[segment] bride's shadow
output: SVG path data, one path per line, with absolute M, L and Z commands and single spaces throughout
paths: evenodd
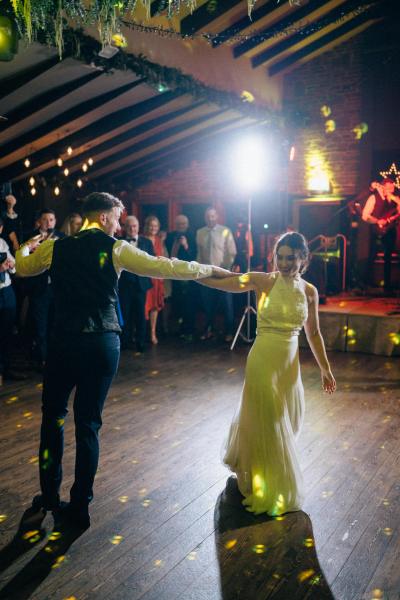
M 222 600 L 264 600 L 271 597 L 277 600 L 334 600 L 318 561 L 315 549 L 311 520 L 303 511 L 287 514 L 277 518 L 272 518 L 265 515 L 255 516 L 245 510 L 241 503 L 242 497 L 237 487 L 236 479 L 231 477 L 218 499 L 215 510 L 216 548 L 220 573 Z

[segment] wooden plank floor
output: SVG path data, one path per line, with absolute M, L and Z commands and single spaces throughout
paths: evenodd
M 331 399 L 320 392 L 319 374 L 308 351 L 302 351 L 302 370 L 306 391 L 307 409 L 305 425 L 298 445 L 308 493 L 303 511 L 275 519 L 253 516 L 242 509 L 235 482 L 220 462 L 221 448 L 240 396 L 247 347 L 238 347 L 233 353 L 214 343 L 184 345 L 170 340 L 140 357 L 123 352 L 120 369 L 106 404 L 102 434 L 101 460 L 92 507 L 92 528 L 76 539 L 52 535 L 52 518 L 46 517 L 44 530 L 21 539 L 18 524 L 33 495 L 37 492 L 37 453 L 40 417 L 40 380 L 37 376 L 24 385 L 3 387 L 0 396 L 0 508 L 1 548 L 0 598 L 51 600 L 73 599 L 214 600 L 314 599 L 335 598 L 339 600 L 398 600 L 400 596 L 400 416 L 399 358 L 336 353 L 330 355 L 340 390 Z M 67 498 L 73 470 L 73 431 L 71 418 L 67 422 L 63 496 Z

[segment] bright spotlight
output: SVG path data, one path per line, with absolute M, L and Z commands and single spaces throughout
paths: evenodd
M 239 140 L 233 150 L 231 159 L 234 178 L 238 185 L 243 189 L 250 191 L 254 191 L 260 188 L 265 177 L 267 166 L 267 157 L 265 140 L 258 136 L 253 136 Z

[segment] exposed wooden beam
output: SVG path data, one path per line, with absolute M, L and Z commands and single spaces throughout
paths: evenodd
M 201 29 L 243 1 L 244 0 L 219 0 L 213 5 L 211 10 L 211 3 L 208 2 L 204 4 L 196 10 L 190 15 L 181 20 L 181 33 L 185 35 L 189 35 Z
M 55 87 L 49 90 L 43 92 L 14 109 L 5 114 L 8 120 L 0 122 L 1 131 L 5 130 L 17 123 L 28 117 L 37 111 L 42 109 L 93 80 L 102 74 L 102 71 L 93 68 L 93 71 L 68 82 Z
M 97 135 L 103 134 L 107 131 L 111 131 L 120 125 L 136 117 L 146 113 L 178 96 L 179 92 L 168 92 L 138 103 L 110 114 L 81 129 L 77 132 L 53 143 L 39 151 L 33 154 L 34 162 L 39 165 L 44 162 L 61 154 L 68 145 L 73 146 L 79 144 L 83 144 Z M 18 161 L 0 171 L 0 180 L 5 171 L 11 174 L 9 177 L 13 178 L 25 172 L 22 162 Z
M 4 98 L 10 94 L 50 69 L 61 61 L 57 55 L 21 71 L 4 78 L 0 78 L 0 99 Z
M 38 126 L 1 146 L 1 151 L 4 156 L 10 154 L 19 148 L 26 145 L 31 144 L 37 139 L 43 136 L 49 132 L 58 128 L 92 111 L 98 107 L 112 100 L 127 91 L 135 87 L 144 83 L 146 79 L 137 79 L 136 81 L 126 84 L 106 93 L 100 95 L 90 100 L 83 102 L 47 121 Z
M 212 41 L 212 45 L 214 48 L 250 27 L 254 27 L 260 20 L 270 15 L 276 11 L 287 10 L 286 5 L 281 6 L 273 2 L 268 2 L 252 11 L 251 18 L 247 15 L 236 21 L 228 27 L 221 31 Z
M 182 168 L 189 163 L 196 157 L 201 157 L 205 152 L 209 157 L 210 153 L 210 145 L 212 142 L 211 154 L 216 145 L 229 144 L 232 135 L 236 135 L 238 130 L 247 130 L 254 127 L 254 123 L 248 124 L 240 124 L 236 121 L 228 126 L 230 127 L 217 132 L 213 131 L 211 136 L 193 136 L 192 140 L 185 140 L 176 145 L 174 150 L 170 145 L 168 154 L 165 154 L 161 157 L 157 157 L 144 165 L 139 165 L 122 175 L 126 177 L 134 177 L 135 183 L 141 183 L 150 179 L 156 178 L 159 171 L 164 172 L 169 168 Z M 118 178 L 120 181 L 121 175 Z
M 303 20 L 319 9 L 323 8 L 327 4 L 327 0 L 312 0 L 289 14 L 272 25 L 259 31 L 257 36 L 254 36 L 234 47 L 233 51 L 233 55 L 236 59 L 262 43 L 260 36 L 266 39 L 270 38 L 278 40 L 277 31 L 280 32 L 295 26 L 299 21 Z
M 151 135 L 151 130 L 156 128 L 185 115 L 186 113 L 191 112 L 204 105 L 204 101 L 200 101 L 196 103 L 192 102 L 186 106 L 161 115 L 154 118 L 150 118 L 124 132 L 114 136 L 100 144 L 97 145 L 67 161 L 66 165 L 72 173 L 74 167 L 81 164 L 91 157 L 97 163 L 97 156 L 116 148 L 122 144 L 130 141 L 142 134 L 146 134 Z M 53 167 L 41 172 L 46 177 L 50 177 L 59 172 L 59 168 Z
M 293 47 L 309 38 L 317 33 L 321 32 L 328 18 L 333 28 L 336 22 L 344 21 L 354 16 L 354 11 L 359 5 L 359 0 L 348 0 L 325 15 L 313 22 L 311 26 L 300 31 L 291 36 L 285 38 L 276 44 L 251 58 L 252 67 L 255 68 L 268 61 L 278 56 L 283 52 Z
M 300 61 L 304 61 L 305 57 L 309 57 L 317 51 L 332 44 L 334 42 L 352 32 L 356 33 L 360 30 L 364 29 L 368 22 L 373 23 L 374 21 L 369 11 L 366 11 L 335 29 L 331 32 L 319 38 L 298 51 L 291 54 L 287 57 L 268 68 L 268 73 L 271 77 Z
M 158 149 L 143 157 L 135 160 L 128 165 L 124 165 L 117 167 L 106 175 L 104 179 L 108 181 L 118 177 L 127 176 L 130 172 L 135 173 L 161 159 L 169 155 L 175 151 L 179 152 L 186 151 L 186 148 L 198 143 L 204 140 L 208 140 L 233 129 L 248 127 L 254 125 L 254 121 L 247 118 L 243 119 L 235 116 L 218 124 L 214 124 L 204 128 L 199 131 L 185 137 L 185 138 L 171 142 L 171 144 Z
M 143 151 L 147 151 L 153 145 L 159 143 L 166 145 L 165 143 L 168 139 L 185 132 L 185 130 L 200 126 L 208 120 L 210 120 L 226 111 L 219 108 L 212 113 L 207 113 L 203 115 L 168 128 L 161 132 L 146 138 L 145 139 L 130 146 L 119 152 L 115 153 L 111 156 L 98 162 L 96 162 L 92 170 L 92 175 L 95 179 L 95 172 L 104 170 L 115 162 L 126 159 L 130 155 Z

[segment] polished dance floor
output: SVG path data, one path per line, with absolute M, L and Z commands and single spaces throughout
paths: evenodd
M 92 527 L 80 536 L 52 531 L 52 518 L 47 516 L 42 528 L 18 526 L 33 494 L 37 493 L 37 452 L 40 417 L 40 375 L 19 386 L 5 386 L 0 393 L 0 514 L 1 548 L 0 598 L 51 600 L 115 599 L 172 600 L 289 599 L 396 600 L 400 592 L 400 397 L 399 358 L 331 351 L 330 358 L 338 383 L 338 393 L 332 398 L 320 393 L 319 374 L 307 350 L 302 351 L 302 367 L 307 403 L 306 421 L 298 444 L 308 493 L 303 511 L 278 518 L 255 517 L 242 509 L 236 485 L 220 462 L 222 444 L 240 395 L 247 347 L 241 346 L 231 352 L 214 341 L 190 345 L 164 341 L 141 357 L 127 351 L 122 354 L 121 366 L 105 407 L 100 465 L 92 508 Z M 73 472 L 73 420 L 70 414 L 66 428 L 65 472 L 63 494 L 66 499 Z

